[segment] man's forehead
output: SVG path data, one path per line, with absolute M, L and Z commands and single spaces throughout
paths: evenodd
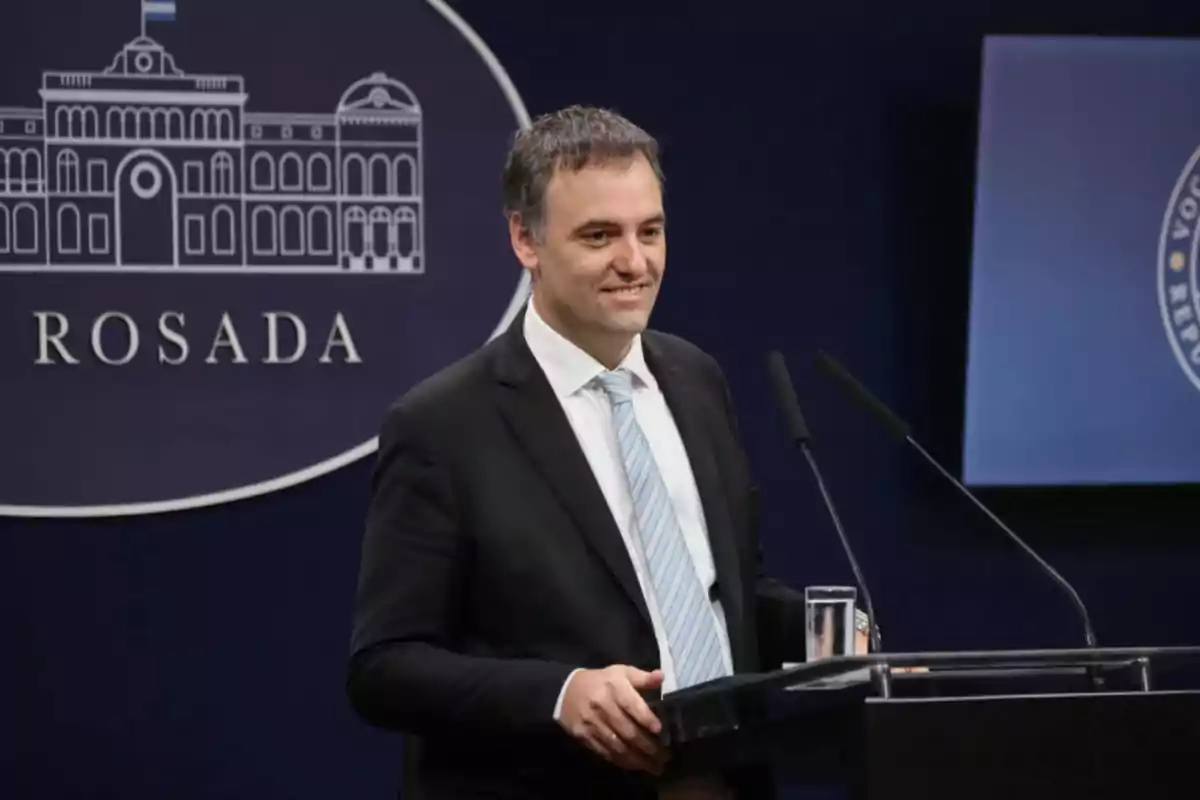
M 641 165 L 632 158 L 589 164 L 578 170 L 559 168 L 553 173 L 545 193 L 547 217 L 554 216 L 556 211 L 566 216 L 584 215 L 600 213 L 607 217 L 638 221 L 662 214 L 662 194 L 657 177 L 643 157 Z

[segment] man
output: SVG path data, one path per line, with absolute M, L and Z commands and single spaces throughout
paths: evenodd
M 418 780 L 421 798 L 596 798 L 764 796 L 741 775 L 711 775 L 690 782 L 670 779 L 670 756 L 656 738 L 660 728 L 645 699 L 729 674 L 777 667 L 783 659 L 803 661 L 803 596 L 760 576 L 754 490 L 723 375 L 713 359 L 683 339 L 646 329 L 665 271 L 666 245 L 661 172 L 655 140 L 619 114 L 573 106 L 541 118 L 515 138 L 504 172 L 505 205 L 513 251 L 533 281 L 531 301 L 504 334 L 415 387 L 389 409 L 383 426 L 364 540 L 347 690 L 358 713 L 374 725 L 419 736 Z

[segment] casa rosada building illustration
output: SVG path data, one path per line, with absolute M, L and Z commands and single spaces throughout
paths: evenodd
M 40 108 L 0 107 L 0 271 L 191 272 L 421 274 L 425 269 L 421 107 L 406 85 L 379 72 L 350 85 L 330 114 L 248 112 L 245 81 L 241 76 L 184 74 L 161 44 L 143 34 L 127 44 L 103 72 L 44 71 Z

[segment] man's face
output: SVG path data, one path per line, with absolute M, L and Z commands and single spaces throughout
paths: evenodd
M 632 337 L 646 328 L 665 268 L 666 246 L 661 186 L 649 162 L 640 154 L 629 160 L 587 166 L 577 172 L 556 170 L 545 191 L 541 236 L 535 238 L 522 231 L 518 220 L 510 223 L 515 252 L 534 278 L 534 301 L 540 314 L 558 331 L 586 350 L 609 349 L 616 343 L 623 351 Z

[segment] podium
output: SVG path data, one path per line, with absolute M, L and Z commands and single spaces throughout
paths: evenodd
M 663 724 L 663 737 L 673 749 L 673 770 L 682 773 L 768 764 L 783 787 L 842 786 L 854 800 L 989 800 L 993 799 L 1192 797 L 1200 794 L 1200 647 L 1162 647 L 1009 651 L 886 653 L 824 659 L 768 673 L 720 679 L 669 694 L 651 705 Z

